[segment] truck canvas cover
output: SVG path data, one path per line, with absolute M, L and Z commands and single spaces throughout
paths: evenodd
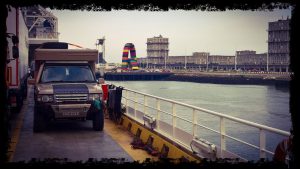
M 40 60 L 47 61 L 92 61 L 96 62 L 98 58 L 98 52 L 97 50 L 87 49 L 36 49 L 35 54 L 35 59 L 36 61 Z
M 45 61 L 64 61 L 68 62 L 75 61 L 84 61 L 88 62 L 92 69 L 95 70 L 95 63 L 97 62 L 98 56 L 98 52 L 97 50 L 89 49 L 37 49 L 36 48 L 34 57 L 35 61 L 35 67 L 39 68 L 41 64 Z M 36 70 L 35 71 L 35 77 L 37 74 L 38 69 Z

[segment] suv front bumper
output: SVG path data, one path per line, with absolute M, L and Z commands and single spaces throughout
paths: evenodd
M 67 104 L 63 104 L 43 103 L 37 103 L 36 101 L 35 105 L 36 111 L 37 111 L 42 114 L 48 119 L 85 119 L 89 120 L 93 119 L 93 117 L 94 113 L 98 110 L 93 106 L 92 102 L 79 103 L 73 104 L 69 103 Z
M 90 110 L 91 104 L 60 104 L 58 105 L 51 105 L 51 107 L 54 112 L 55 119 L 56 118 L 84 118 L 86 117 L 89 110 Z

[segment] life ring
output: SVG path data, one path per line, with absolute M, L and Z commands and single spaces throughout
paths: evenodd
M 122 62 L 122 70 L 126 70 L 130 69 L 134 70 L 138 70 L 139 68 L 137 63 L 136 52 L 134 45 L 132 43 L 129 43 L 125 44 L 123 51 Z M 130 51 L 130 58 L 128 57 L 129 53 Z

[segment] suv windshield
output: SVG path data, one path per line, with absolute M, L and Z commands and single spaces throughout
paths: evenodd
M 45 66 L 42 73 L 41 79 L 41 83 L 54 82 L 96 82 L 92 72 L 89 66 L 85 65 L 45 65 Z

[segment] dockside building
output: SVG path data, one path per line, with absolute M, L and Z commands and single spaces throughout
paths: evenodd
M 275 22 L 269 22 L 268 35 L 268 52 L 262 53 L 257 53 L 253 50 L 246 50 L 236 51 L 234 55 L 212 55 L 208 52 L 195 52 L 191 55 L 179 56 L 169 56 L 169 39 L 161 36 L 150 38 L 147 39 L 147 58 L 139 58 L 138 63 L 141 68 L 158 69 L 171 69 L 175 70 L 182 69 L 206 71 L 215 70 L 222 70 L 226 71 L 231 70 L 254 71 L 288 72 L 289 70 L 290 57 L 289 52 L 289 43 L 290 39 L 289 34 L 290 28 L 289 24 L 291 20 L 287 18 L 286 20 L 279 20 Z
M 268 67 L 269 71 L 282 72 L 289 72 L 290 56 L 289 44 L 290 38 L 290 19 L 288 18 L 285 20 L 280 20 L 273 22 L 269 22 L 268 29 Z
M 163 36 L 161 35 L 157 36 L 159 37 L 148 38 L 147 41 L 147 58 L 148 64 L 150 61 L 150 64 L 163 64 L 165 67 L 166 65 L 166 60 L 168 59 L 169 51 L 169 42 L 168 38 L 161 37 Z

